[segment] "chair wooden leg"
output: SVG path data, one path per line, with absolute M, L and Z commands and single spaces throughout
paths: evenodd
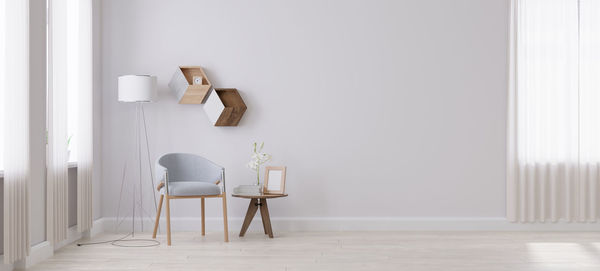
M 166 216 L 167 238 L 167 242 L 168 246 L 171 246 L 171 234 L 170 215 L 170 200 L 168 195 L 166 195 Z
M 202 232 L 202 236 L 205 236 L 205 198 L 201 198 L 201 216 Z
M 160 198 L 157 212 L 156 217 L 155 224 L 152 237 L 154 239 L 156 239 L 157 232 L 158 228 L 161 211 L 164 197 L 164 195 L 161 195 Z
M 224 193 L 222 194 L 223 204 L 223 211 L 224 229 L 224 241 L 227 242 L 229 241 L 228 234 L 228 226 L 227 213 L 226 194 Z

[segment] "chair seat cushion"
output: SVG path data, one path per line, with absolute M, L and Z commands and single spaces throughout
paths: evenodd
M 200 196 L 217 195 L 221 194 L 221 189 L 218 185 L 210 183 L 203 182 L 178 181 L 174 182 L 169 182 L 169 196 Z M 165 187 L 162 187 L 160 191 L 161 195 L 165 193 Z

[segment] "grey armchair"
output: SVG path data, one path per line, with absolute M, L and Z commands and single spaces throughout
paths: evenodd
M 155 239 L 164 198 L 166 200 L 167 244 L 171 246 L 170 215 L 170 205 L 169 203 L 171 199 L 178 199 L 201 198 L 202 235 L 205 235 L 205 198 L 216 198 L 221 197 L 223 203 L 224 237 L 225 242 L 228 242 L 228 228 L 224 168 L 198 155 L 182 153 L 170 153 L 162 156 L 157 160 L 156 167 L 156 177 L 159 184 L 158 189 L 161 193 L 153 234 Z

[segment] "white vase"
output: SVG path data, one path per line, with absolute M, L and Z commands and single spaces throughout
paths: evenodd
M 251 195 L 258 195 L 262 194 L 263 188 L 262 184 L 258 185 L 254 184 L 252 185 L 241 185 L 237 187 L 234 188 L 234 194 Z

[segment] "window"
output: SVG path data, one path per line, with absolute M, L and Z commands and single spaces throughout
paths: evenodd
M 82 74 L 81 75 L 82 59 L 81 37 L 83 30 L 80 21 L 80 1 L 55 1 L 53 5 L 54 16 L 61 17 L 53 19 L 49 33 L 54 44 L 50 45 L 52 49 L 48 55 L 50 57 L 48 69 L 49 73 L 52 77 L 53 84 L 51 88 L 53 105 L 48 107 L 49 110 L 55 110 L 55 128 L 54 135 L 61 137 L 55 140 L 65 140 L 56 146 L 60 148 L 63 143 L 66 144 L 68 162 L 77 162 L 78 154 L 78 147 L 79 101 L 79 96 Z M 53 106 L 60 108 L 55 109 L 51 109 Z M 63 110 L 66 105 L 66 112 Z M 66 135 L 64 130 L 66 127 Z
M 520 162 L 531 163 L 559 163 L 600 162 L 600 0 L 525 0 L 518 2 L 517 8 L 516 51 L 517 56 L 516 89 L 516 103 L 518 158 Z
M 4 123 L 4 108 L 2 105 L 0 108 L 0 171 L 1 173 L 4 169 L 4 133 L 3 129 Z M 4 82 L 3 77 L 2 79 L 2 74 L 4 74 L 4 64 L 5 62 L 1 56 L 0 57 L 0 82 Z M 0 88 L 0 101 L 4 101 L 3 88 L 4 87 Z M 1 45 L 0 48 L 2 47 Z
M 4 170 L 4 132 L 3 130 L 4 126 L 4 113 L 5 109 L 3 104 L 5 100 L 4 95 L 5 83 L 5 65 L 7 61 L 5 55 L 6 48 L 5 27 L 4 10 L 0 10 L 0 173 Z
M 80 39 L 79 6 L 78 0 L 67 6 L 67 53 L 66 51 L 68 79 L 67 86 L 67 132 L 68 162 L 76 162 L 78 155 L 78 137 L 77 133 L 78 129 L 78 121 L 79 117 L 78 112 L 78 94 L 80 82 L 80 62 L 79 41 Z
M 600 191 L 597 187 L 600 180 L 600 100 L 600 0 L 511 0 L 511 34 L 509 71 L 507 153 L 507 217 L 510 221 L 531 222 L 565 221 L 594 222 L 600 215 Z

